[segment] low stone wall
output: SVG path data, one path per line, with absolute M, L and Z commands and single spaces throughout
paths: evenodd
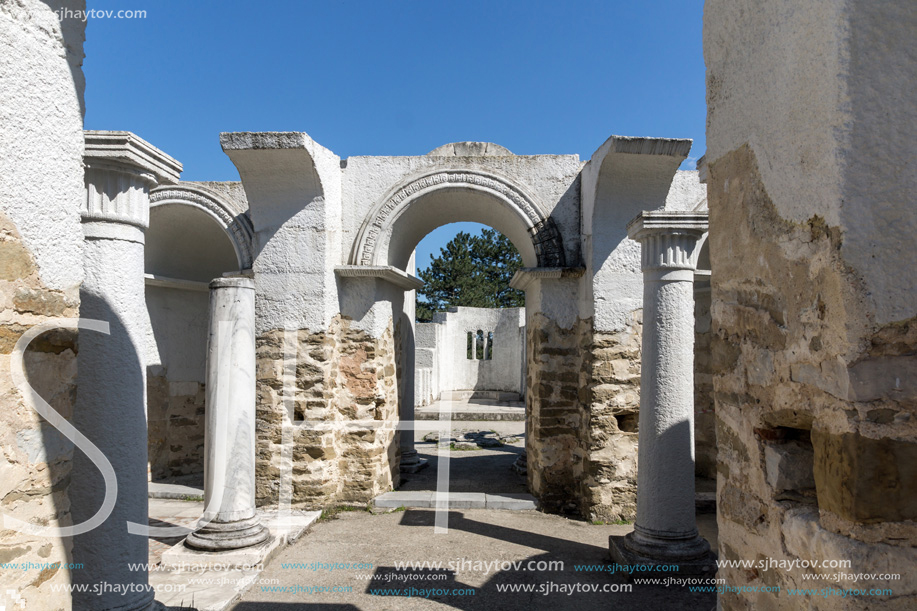
M 351 320 L 337 316 L 326 332 L 271 330 L 257 337 L 257 420 L 256 493 L 258 506 L 278 503 L 281 477 L 283 427 L 287 427 L 292 446 L 293 505 L 304 508 L 319 508 L 337 503 L 364 503 L 391 489 L 397 481 L 398 458 L 394 432 L 374 429 L 322 430 L 294 424 L 303 420 L 340 423 L 358 420 L 393 422 L 398 412 L 395 369 L 394 336 L 392 325 L 377 339 L 351 327 Z M 291 425 L 283 402 L 285 341 L 289 341 L 288 352 L 295 355 L 295 380 L 290 379 L 294 417 Z

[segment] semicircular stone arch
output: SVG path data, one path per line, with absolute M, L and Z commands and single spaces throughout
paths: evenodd
M 393 236 L 393 228 L 418 209 L 415 204 L 441 196 L 448 191 L 462 190 L 477 198 L 483 197 L 498 205 L 492 214 L 480 207 L 478 213 L 433 224 L 437 226 L 459 220 L 483 223 L 503 232 L 518 246 L 527 266 L 548 267 L 564 267 L 566 263 L 562 237 L 553 220 L 525 191 L 505 178 L 493 174 L 471 169 L 440 169 L 405 181 L 389 191 L 385 197 L 375 204 L 365 219 L 355 241 L 350 258 L 350 265 L 384 266 L 389 265 L 402 266 L 405 261 L 392 261 L 390 240 L 399 238 Z M 519 244 L 518 235 L 526 234 L 526 244 Z M 509 225 L 515 230 L 508 232 L 502 228 Z M 510 233 L 516 233 L 516 241 Z
M 253 262 L 253 252 L 252 248 L 253 230 L 250 219 L 219 195 L 202 187 L 180 184 L 157 187 L 150 192 L 150 208 L 166 205 L 188 205 L 203 211 L 215 219 L 227 234 L 234 248 L 241 269 L 251 269 Z

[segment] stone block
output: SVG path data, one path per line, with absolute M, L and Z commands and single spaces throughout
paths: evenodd
M 855 433 L 834 434 L 814 429 L 812 435 L 814 450 L 814 475 L 820 509 L 830 511 L 848 520 L 865 523 L 912 520 L 917 519 L 917 443 L 885 437 L 875 439 Z
M 765 460 L 767 483 L 777 491 L 810 489 L 815 487 L 813 468 L 814 453 L 811 445 L 796 441 L 791 441 L 786 443 L 776 444 L 766 444 L 765 449 Z
M 502 494 L 485 494 L 485 508 L 490 509 L 519 510 L 532 510 L 537 509 L 537 502 L 534 497 L 526 493 L 506 493 Z

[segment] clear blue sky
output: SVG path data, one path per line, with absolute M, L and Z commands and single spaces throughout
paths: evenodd
M 237 171 L 218 146 L 221 131 L 304 131 L 343 158 L 354 155 L 419 155 L 449 141 L 475 140 L 496 142 L 519 154 L 578 154 L 585 160 L 611 135 L 689 137 L 695 141 L 686 169 L 705 151 L 705 89 L 701 38 L 702 0 L 617 1 L 423 0 L 223 1 L 88 0 L 88 9 L 146 9 L 143 19 L 89 19 L 85 47 L 86 129 L 130 130 L 184 162 L 184 180 L 238 180 Z M 441 228 L 418 248 L 418 263 L 452 236 L 455 229 Z

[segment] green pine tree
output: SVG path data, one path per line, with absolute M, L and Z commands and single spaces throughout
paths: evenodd
M 513 244 L 503 235 L 493 229 L 483 229 L 479 236 L 460 231 L 443 249 L 437 257 L 432 256 L 428 267 L 419 271 L 418 275 L 425 284 L 419 291 L 416 308 L 416 317 L 419 322 L 431 322 L 434 313 L 456 306 L 497 308 L 524 307 L 524 292 L 513 289 L 508 285 L 515 272 L 522 267 L 521 257 Z

